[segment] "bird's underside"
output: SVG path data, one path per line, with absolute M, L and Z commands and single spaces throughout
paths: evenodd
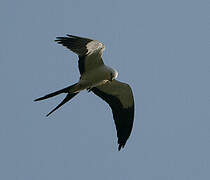
M 130 135 L 132 129 L 134 117 L 134 103 L 133 94 L 131 89 L 129 85 L 116 80 L 118 74 L 117 71 L 103 64 L 102 55 L 105 48 L 103 44 L 98 41 L 80 37 L 69 35 L 66 37 L 58 37 L 55 41 L 71 50 L 79 56 L 78 66 L 81 75 L 79 82 L 67 87 L 42 97 L 34 100 L 37 101 L 44 100 L 63 93 L 67 94 L 63 101 L 56 107 L 50 112 L 46 115 L 48 116 L 67 102 L 69 101 L 81 91 L 87 89 L 85 90 L 91 91 L 98 96 L 108 103 L 112 110 L 113 116 L 117 131 L 118 143 L 119 145 L 118 150 L 125 146 L 126 142 Z

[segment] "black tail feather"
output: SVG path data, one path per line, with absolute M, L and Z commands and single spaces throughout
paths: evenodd
M 72 85 L 57 91 L 46 95 L 42 97 L 36 99 L 33 101 L 39 101 L 50 98 L 54 96 L 58 95 L 62 93 L 68 93 L 69 92 L 69 88 L 70 89 L 77 84 L 77 83 L 73 85 Z
M 45 116 L 48 116 L 52 113 L 63 105 L 70 100 L 76 95 L 78 94 L 78 92 L 76 93 L 68 93 L 67 95 L 62 102 L 51 111 Z

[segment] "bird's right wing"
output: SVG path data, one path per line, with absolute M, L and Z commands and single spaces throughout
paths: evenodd
M 91 89 L 93 92 L 95 94 L 101 98 L 108 103 L 112 110 L 113 116 L 115 123 L 117 131 L 118 141 L 119 146 L 118 149 L 119 150 L 125 145 L 127 140 L 130 136 L 133 125 L 134 117 L 134 100 L 132 91 L 129 85 L 116 80 L 111 81 L 113 82 L 108 82 L 103 85 L 98 86 Z
M 67 37 L 57 37 L 57 39 L 55 41 L 59 44 L 61 44 L 69 49 L 75 53 L 79 56 L 79 61 L 78 63 L 80 74 L 84 74 L 83 73 L 92 69 L 102 64 L 104 64 L 101 56 L 102 56 L 105 46 L 100 42 L 99 41 L 81 37 L 70 35 L 67 34 Z

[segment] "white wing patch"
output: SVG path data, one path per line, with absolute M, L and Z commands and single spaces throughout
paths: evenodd
M 95 52 L 93 53 L 97 53 L 98 52 L 101 56 L 104 50 L 105 50 L 105 46 L 101 43 L 99 41 L 93 40 L 94 41 L 90 41 L 89 44 L 88 42 L 86 46 L 88 51 L 87 54 Z
M 59 44 L 61 44 L 69 49 L 75 53 L 79 56 L 79 62 L 78 62 L 80 74 L 84 74 L 83 73 L 91 70 L 103 64 L 104 64 L 101 56 L 102 56 L 104 49 L 105 51 L 105 46 L 100 42 L 99 41 L 81 37 L 70 35 L 67 34 L 67 37 L 57 37 L 57 39 L 55 41 Z

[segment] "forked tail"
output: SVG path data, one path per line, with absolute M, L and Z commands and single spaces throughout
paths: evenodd
M 33 101 L 39 101 L 47 99 L 53 97 L 62 93 L 68 93 L 67 95 L 62 102 L 51 111 L 45 116 L 48 116 L 63 105 L 70 100 L 76 95 L 80 92 L 76 91 L 78 92 L 73 92 L 73 91 L 76 87 L 77 83 L 73 85 L 72 85 L 60 90 L 54 92 L 46 95 L 42 97 L 36 99 Z M 72 92 L 74 93 L 71 93 Z

